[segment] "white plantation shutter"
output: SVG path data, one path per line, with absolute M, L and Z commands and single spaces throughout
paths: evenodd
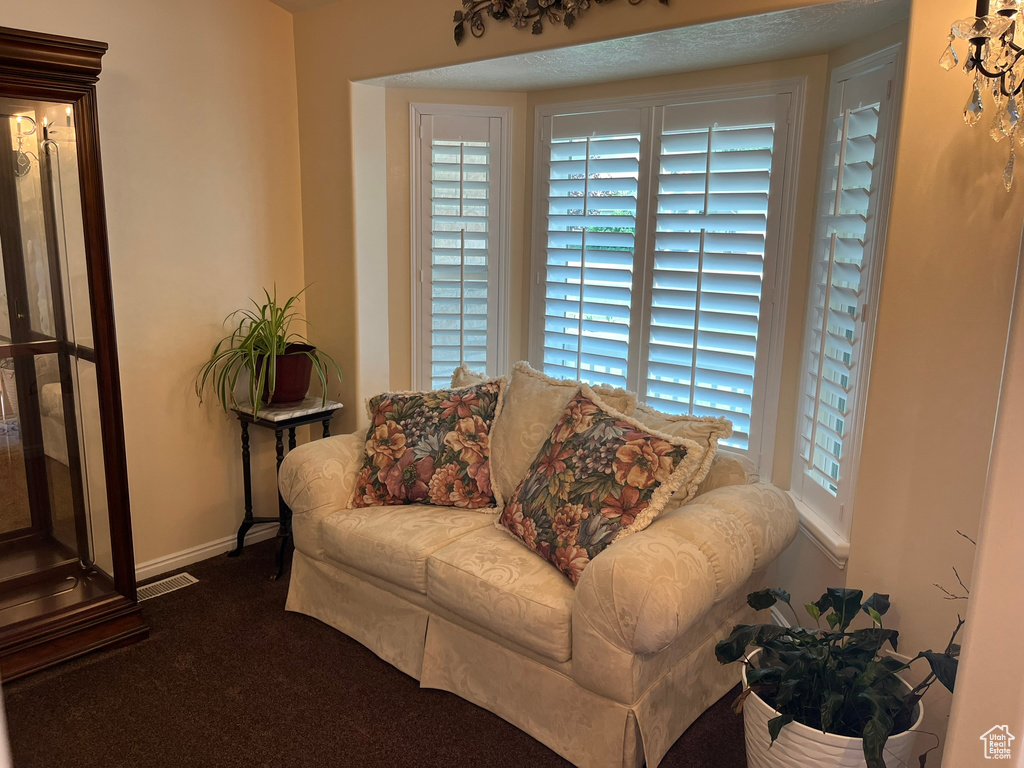
M 499 364 L 499 278 L 503 252 L 501 185 L 503 148 L 502 117 L 468 115 L 414 114 L 414 129 L 419 131 L 418 183 L 414 178 L 414 210 L 419 211 L 413 226 L 419 228 L 414 240 L 414 304 L 419 310 L 414 315 L 414 374 L 417 386 L 434 389 L 448 387 L 453 369 L 464 363 L 477 372 L 495 374 Z
M 534 335 L 533 357 L 548 375 L 627 387 L 651 406 L 669 413 L 724 416 L 734 421 L 734 435 L 727 444 L 741 450 L 759 451 L 764 430 L 768 348 L 771 339 L 770 306 L 775 277 L 787 151 L 789 93 L 684 103 L 668 100 L 635 108 L 550 115 L 543 119 L 535 239 L 539 258 L 535 309 L 542 313 L 543 333 Z
M 768 96 L 730 101 L 664 107 L 657 143 L 651 301 L 646 377 L 643 386 L 648 404 L 666 412 L 728 417 L 734 423 L 734 434 L 727 444 L 744 450 L 750 446 L 751 418 L 761 404 L 755 401 L 760 389 L 758 357 L 766 352 L 767 332 L 761 330 L 770 218 L 778 218 L 779 205 L 769 205 L 773 195 L 773 156 L 784 153 L 785 130 L 776 131 L 776 121 L 786 117 L 787 97 Z
M 548 126 L 546 210 L 543 338 L 542 369 L 552 376 L 625 386 L 628 366 L 640 154 L 640 114 L 639 109 L 580 115 L 556 116 Z
M 881 202 L 887 178 L 885 145 L 889 138 L 889 92 L 894 70 L 891 54 L 888 60 L 875 61 L 834 77 L 831 89 L 828 132 L 825 145 L 808 306 L 793 487 L 804 502 L 836 528 L 844 528 L 843 515 L 852 498 L 852 479 L 867 383 L 867 364 L 870 359 L 870 314 L 880 266 L 885 209 Z

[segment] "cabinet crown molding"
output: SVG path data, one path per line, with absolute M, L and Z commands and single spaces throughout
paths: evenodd
M 15 73 L 21 76 L 30 75 L 44 76 L 48 79 L 80 84 L 92 84 L 97 81 L 101 70 L 101 60 L 108 48 L 107 43 L 0 27 L 0 72 Z

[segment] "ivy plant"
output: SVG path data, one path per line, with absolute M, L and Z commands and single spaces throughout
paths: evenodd
M 899 632 L 883 626 L 883 617 L 890 608 L 889 595 L 874 593 L 864 601 L 862 590 L 830 588 L 816 601 L 804 606 L 815 627 L 799 626 L 801 622 L 785 589 L 771 588 L 748 594 L 747 603 L 756 610 L 768 609 L 780 601 L 786 604 L 797 621 L 790 628 L 771 624 L 739 625 L 716 646 L 716 656 L 721 664 L 742 660 L 747 666 L 747 687 L 737 704 L 738 709 L 752 690 L 779 713 L 767 723 L 773 744 L 785 726 L 793 721 L 826 733 L 862 739 L 866 768 L 885 768 L 883 752 L 888 736 L 910 729 L 915 706 L 936 680 L 952 691 L 955 683 L 960 647 L 954 642 L 964 622 L 961 618 L 944 652 L 922 651 L 906 663 L 883 653 L 884 645 L 897 652 Z M 897 676 L 922 658 L 930 665 L 930 674 L 912 689 Z M 862 614 L 871 619 L 868 628 L 852 629 L 851 624 Z M 745 655 L 750 646 L 762 649 L 755 666 Z

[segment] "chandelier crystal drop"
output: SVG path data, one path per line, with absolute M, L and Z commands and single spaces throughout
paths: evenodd
M 1005 128 L 1005 121 L 1001 112 L 995 116 L 990 129 L 990 136 L 994 141 L 999 142 L 1006 138 L 1008 134 Z
M 1018 106 L 1018 100 L 1015 98 L 1009 98 L 1006 103 L 1004 113 L 1008 127 L 1008 133 L 1016 129 L 1020 118 Z
M 972 126 L 978 123 L 981 118 L 984 111 L 984 107 L 980 85 L 977 78 L 972 88 L 972 92 L 964 111 L 964 119 L 968 126 Z
M 967 41 L 967 49 L 964 56 L 963 72 L 973 76 L 970 94 L 964 110 L 964 119 L 968 126 L 977 126 L 986 110 L 985 95 L 989 94 L 995 115 L 989 132 L 992 139 L 998 143 L 1009 136 L 1010 157 L 1003 175 L 1003 181 L 1008 191 L 1012 187 L 1017 139 L 1024 145 L 1024 131 L 1018 130 L 1024 79 L 1024 40 L 1017 42 L 1018 16 L 1024 8 L 1024 0 L 977 0 L 975 17 L 957 21 L 952 25 L 946 47 L 939 60 L 940 66 L 947 71 L 955 69 L 961 60 L 954 44 L 959 40 Z
M 958 56 L 952 44 L 956 37 L 951 33 L 948 38 L 948 44 L 941 57 L 939 62 L 941 67 L 947 71 L 951 70 L 957 66 L 959 62 Z

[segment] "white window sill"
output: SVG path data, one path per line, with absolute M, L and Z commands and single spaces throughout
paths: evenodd
M 800 522 L 800 529 L 807 537 L 828 559 L 834 565 L 841 570 L 845 569 L 849 558 L 850 544 L 848 540 L 834 529 L 807 505 L 791 492 L 787 491 L 798 511 Z

